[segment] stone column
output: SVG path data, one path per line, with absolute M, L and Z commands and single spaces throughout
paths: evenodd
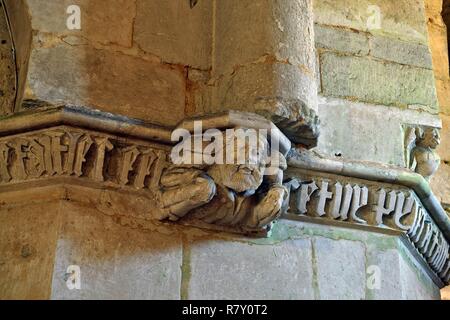
M 263 114 L 270 119 L 275 121 L 292 140 L 309 146 L 314 145 L 318 134 L 316 113 L 317 107 L 317 86 L 315 78 L 315 57 L 312 4 L 312 0 L 218 0 L 214 9 L 215 15 L 213 55 L 213 77 L 214 85 L 212 103 L 212 111 L 235 109 Z

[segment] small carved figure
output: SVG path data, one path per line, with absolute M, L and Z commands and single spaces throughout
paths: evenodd
M 407 138 L 410 142 L 407 142 L 409 154 L 408 165 L 410 169 L 423 176 L 426 180 L 430 180 L 433 175 L 435 174 L 439 167 L 440 163 L 440 158 L 436 150 L 440 143 L 440 137 L 439 130 L 433 127 L 421 128 L 418 127 L 410 131 Z
M 246 231 L 258 231 L 264 228 L 270 229 L 271 223 L 281 215 L 283 205 L 288 195 L 288 190 L 283 184 L 283 171 L 287 168 L 286 159 L 280 152 L 275 152 L 268 157 L 269 144 L 264 137 L 260 142 L 257 160 L 253 162 L 247 161 L 243 164 L 223 164 L 180 166 L 173 166 L 167 169 L 161 180 L 162 191 L 160 195 L 160 200 L 164 213 L 160 220 L 168 219 L 176 221 L 184 217 L 195 208 L 195 218 L 210 224 L 240 228 Z M 235 157 L 241 152 L 248 154 L 255 154 L 250 144 L 246 143 L 244 147 L 247 150 L 236 150 Z M 235 143 L 234 139 L 224 143 Z

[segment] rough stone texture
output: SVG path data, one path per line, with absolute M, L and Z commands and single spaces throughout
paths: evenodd
M 134 40 L 140 48 L 147 52 L 151 53 L 160 57 L 165 61 L 172 63 L 179 63 L 208 70 L 211 64 L 212 44 L 213 14 L 213 1 L 199 1 L 193 10 L 190 8 L 189 1 L 160 1 L 137 0 L 137 14 L 134 25 Z
M 429 43 L 432 53 L 434 75 L 435 75 L 437 91 L 443 123 L 443 129 L 441 132 L 441 145 L 438 150 L 442 160 L 441 166 L 431 182 L 432 189 L 436 195 L 443 203 L 450 215 L 450 167 L 449 163 L 450 159 L 449 147 L 450 139 L 450 83 L 448 34 L 447 27 L 450 23 L 448 15 L 445 18 L 445 22 L 442 15 L 443 0 L 426 0 L 425 4 L 428 21 Z
M 62 225 L 56 250 L 56 256 L 55 269 L 53 273 L 52 299 L 180 299 L 180 292 L 182 253 L 181 241 L 180 237 L 153 233 L 146 233 L 122 226 L 116 223 L 110 218 L 95 210 L 68 203 L 64 203 L 61 208 L 62 218 Z M 78 265 L 81 270 L 81 290 L 69 290 L 66 285 L 66 276 L 67 268 L 72 265 Z
M 401 275 L 399 280 L 402 286 L 403 290 L 403 299 L 410 300 L 440 300 L 440 293 L 438 288 L 434 286 L 431 280 L 427 277 L 423 275 L 421 271 L 414 266 L 407 262 L 407 258 L 401 258 L 400 261 L 400 265 Z
M 324 53 L 321 57 L 322 83 L 322 91 L 323 95 L 355 99 L 366 102 L 388 105 L 411 105 L 428 106 L 430 111 L 437 112 L 438 108 L 433 71 L 424 69 L 412 67 L 391 63 L 385 63 L 376 61 L 366 58 L 358 57 L 340 56 L 333 53 Z
M 263 110 L 267 112 L 288 118 L 300 116 L 300 109 L 301 101 L 311 101 L 309 105 L 316 104 L 315 99 L 309 100 L 309 91 L 311 82 L 311 78 L 295 66 L 289 64 L 279 63 L 272 64 L 266 63 L 259 64 L 251 64 L 245 67 L 240 68 L 238 72 L 222 77 L 219 81 L 219 89 L 216 93 L 215 97 L 218 108 L 213 109 L 217 112 L 220 111 L 222 106 L 232 106 L 233 109 L 252 112 L 259 112 Z
M 3 206 L 0 210 L 0 283 L 0 299 L 49 299 L 51 294 L 51 283 L 59 223 L 58 213 L 59 209 L 59 201 L 49 203 L 33 204 L 33 198 L 29 196 L 29 205 Z M 24 192 L 21 197 L 26 197 Z
M 401 41 L 385 37 L 376 36 L 371 38 L 370 51 L 371 56 L 385 60 L 429 69 L 432 69 L 432 63 L 430 50 L 428 46 L 424 45 Z
M 365 252 L 365 248 L 363 243 L 344 240 L 337 241 L 318 237 L 314 239 L 314 254 L 315 265 L 317 276 L 317 282 L 320 299 L 330 300 L 341 299 L 346 299 L 357 300 L 365 298 L 366 269 Z
M 213 71 L 214 85 L 212 102 L 214 110 L 236 108 L 247 111 L 262 110 L 296 120 L 301 111 L 299 106 L 303 103 L 313 110 L 317 109 L 316 95 L 314 38 L 311 0 L 278 0 L 274 1 L 266 0 L 221 0 L 216 2 L 215 44 L 214 48 Z M 296 101 L 297 106 L 290 108 L 293 104 L 292 100 Z
M 429 45 L 432 53 L 433 67 L 436 79 L 436 84 L 441 111 L 450 116 L 450 96 L 448 93 L 450 89 L 449 56 L 448 56 L 447 29 L 442 16 L 442 0 L 426 0 L 425 4 L 428 21 Z
M 369 42 L 367 34 L 363 33 L 359 33 L 351 30 L 347 30 L 340 28 L 329 27 L 318 24 L 315 24 L 315 43 L 317 48 L 332 50 L 359 55 L 367 55 L 369 52 Z
M 441 165 L 438 171 L 431 181 L 431 186 L 435 194 L 448 208 L 450 210 L 450 148 L 450 116 L 445 115 L 441 113 L 441 117 L 443 125 L 441 132 L 441 144 L 437 150 L 441 158 Z
M 72 0 L 60 0 L 56 1 L 38 0 L 26 0 L 32 17 L 32 28 L 41 32 L 55 34 L 59 36 L 66 35 L 74 35 L 88 39 L 92 41 L 107 45 L 110 44 L 115 44 L 126 47 L 131 47 L 132 43 L 133 25 L 133 20 L 136 14 L 136 2 L 131 0 L 79 0 L 75 2 Z M 81 8 L 81 30 L 68 30 L 66 23 L 68 18 L 67 7 L 76 4 Z
M 329 98 L 320 98 L 319 103 L 319 116 L 321 120 L 321 135 L 319 139 L 318 151 L 331 157 L 338 155 L 345 159 L 362 160 L 384 163 L 405 167 L 404 146 L 404 135 L 402 126 L 406 124 L 417 124 L 426 126 L 441 127 L 440 117 L 418 111 L 401 109 L 378 105 L 372 105 L 350 102 L 345 100 Z
M 401 39 L 427 44 L 427 33 L 425 19 L 424 5 L 422 0 L 401 0 L 397 1 L 385 0 L 361 0 L 357 1 L 351 0 L 315 0 L 314 5 L 315 22 L 326 25 L 340 26 L 363 31 L 368 31 L 374 34 L 385 35 Z M 368 7 L 374 5 L 379 7 L 382 19 L 381 22 L 381 29 L 369 29 L 367 22 L 372 14 Z
M 73 47 L 66 45 L 59 45 L 53 48 L 40 48 L 33 50 L 31 58 L 27 93 L 26 98 L 42 100 L 54 103 L 66 103 L 80 105 L 89 105 L 110 112 L 148 120 L 165 125 L 174 125 L 184 117 L 185 97 L 185 85 L 184 71 L 179 68 L 163 65 L 121 53 L 107 50 L 98 50 L 88 47 Z
M 16 71 L 15 58 L 13 54 L 13 46 L 9 31 L 6 15 L 4 13 L 4 9 L 0 2 L 0 116 L 13 113 L 14 108 L 14 104 L 16 92 Z
M 251 245 L 243 243 L 206 240 L 192 243 L 190 260 L 191 266 L 188 299 L 231 299 L 236 300 L 259 299 L 313 299 L 313 274 L 311 262 L 311 245 L 309 240 L 298 240 L 288 241 L 275 245 Z

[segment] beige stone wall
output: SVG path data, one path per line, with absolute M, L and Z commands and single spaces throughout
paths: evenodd
M 442 16 L 443 0 L 425 0 L 428 21 L 429 43 L 432 51 L 433 65 L 440 107 L 440 116 L 443 122 L 443 129 L 441 133 L 442 141 L 439 151 L 442 161 L 441 166 L 436 176 L 432 181 L 432 186 L 435 193 L 439 197 L 446 207 L 450 209 L 450 138 L 450 80 L 449 59 L 447 27 Z M 443 291 L 443 299 L 450 299 L 450 288 Z M 449 6 L 449 2 L 445 5 Z
M 442 142 L 439 151 L 442 161 L 439 171 L 433 179 L 432 184 L 433 189 L 436 194 L 446 206 L 450 206 L 450 167 L 449 163 L 450 159 L 450 79 L 447 34 L 447 28 L 441 15 L 443 2 L 442 0 L 426 0 L 426 10 L 428 18 L 428 27 L 430 47 L 432 51 L 434 72 L 436 80 L 436 85 L 440 107 L 440 114 L 443 124 L 443 129 L 441 133 L 441 138 Z
M 87 0 L 75 1 L 81 7 L 81 30 L 69 30 L 66 25 L 68 17 L 67 9 L 74 1 L 23 0 L 29 10 L 33 35 L 30 62 L 26 82 L 25 99 L 58 103 L 64 103 L 89 106 L 107 111 L 147 120 L 164 125 L 173 125 L 194 112 L 199 99 L 196 93 L 202 82 L 208 74 L 211 63 L 212 1 L 200 1 L 194 10 L 189 8 L 189 1 L 172 1 L 162 2 L 139 0 Z
M 315 32 L 318 65 L 319 95 L 319 114 L 322 125 L 322 132 L 319 142 L 319 151 L 331 157 L 337 156 L 350 160 L 361 160 L 377 162 L 405 167 L 404 127 L 410 125 L 441 126 L 431 55 L 427 40 L 428 36 L 424 4 L 422 0 L 409 0 L 395 1 L 387 0 L 365 1 L 337 0 L 314 0 Z

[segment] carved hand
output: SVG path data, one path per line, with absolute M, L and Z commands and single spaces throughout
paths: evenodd
M 254 209 L 251 217 L 248 222 L 248 227 L 257 229 L 264 227 L 268 225 L 273 221 L 277 219 L 282 213 L 282 209 L 283 203 L 288 194 L 287 190 L 284 186 L 278 185 L 274 185 L 267 193 L 261 201 Z

